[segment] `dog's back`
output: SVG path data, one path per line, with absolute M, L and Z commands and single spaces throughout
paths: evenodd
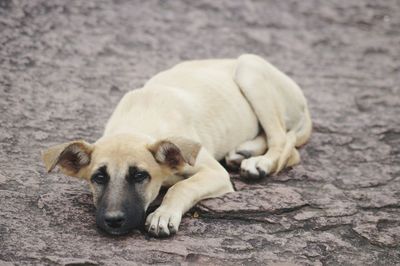
M 222 59 L 224 60 L 204 60 L 184 62 L 156 75 L 147 82 L 143 88 L 127 93 L 121 101 L 106 127 L 106 134 L 119 131 L 116 127 L 120 128 L 126 125 L 133 127 L 138 125 L 137 131 L 152 135 L 156 138 L 165 137 L 179 133 L 184 137 L 197 140 L 217 158 L 222 159 L 225 154 L 234 148 L 238 141 L 242 142 L 255 137 L 258 132 L 258 125 L 257 118 L 246 99 L 242 95 L 240 89 L 234 81 L 233 76 L 237 60 Z

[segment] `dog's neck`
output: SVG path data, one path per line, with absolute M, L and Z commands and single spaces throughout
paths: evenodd
M 182 97 L 186 97 L 181 92 L 169 87 L 162 88 L 148 87 L 132 91 L 125 96 L 121 101 L 122 106 L 121 110 L 116 110 L 119 114 L 111 117 L 105 129 L 104 136 L 108 136 L 122 134 L 140 134 L 146 136 L 155 140 L 178 135 L 182 137 L 193 137 L 194 132 L 192 128 L 190 118 L 185 111 L 185 107 L 182 103 Z

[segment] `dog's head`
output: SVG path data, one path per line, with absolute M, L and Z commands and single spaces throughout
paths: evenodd
M 148 138 L 144 136 L 128 134 L 103 137 L 94 144 L 90 144 L 84 141 L 74 141 L 52 147 L 43 153 L 43 159 L 49 173 L 58 165 L 63 174 L 84 179 L 88 181 L 92 190 L 94 203 L 97 208 L 96 219 L 97 225 L 109 233 L 117 235 L 127 233 L 133 229 L 141 227 L 144 221 L 146 209 L 157 196 L 165 178 L 174 174 L 187 164 L 194 165 L 200 147 L 198 143 L 181 138 L 172 138 L 153 142 Z

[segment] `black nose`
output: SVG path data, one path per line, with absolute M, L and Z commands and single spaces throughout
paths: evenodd
M 126 219 L 124 213 L 117 211 L 119 212 L 109 212 L 105 214 L 104 219 L 107 226 L 113 228 L 119 228 L 123 226 L 125 222 Z

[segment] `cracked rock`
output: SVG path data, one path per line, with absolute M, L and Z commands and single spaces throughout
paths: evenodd
M 0 265 L 143 265 L 147 264 L 254 265 L 400 265 L 400 122 L 400 48 L 400 6 L 397 0 L 266 1 L 127 1 L 0 0 Z M 52 145 L 78 139 L 94 142 L 102 133 L 106 122 L 122 95 L 132 89 L 140 88 L 149 77 L 183 60 L 206 58 L 231 58 L 247 52 L 259 54 L 288 74 L 299 84 L 308 100 L 314 127 L 310 142 L 300 149 L 302 163 L 277 175 L 254 182 L 242 181 L 237 173 L 231 173 L 236 192 L 219 198 L 204 200 L 183 217 L 178 233 L 170 238 L 159 240 L 137 231 L 122 237 L 110 237 L 97 230 L 92 199 L 86 183 L 57 173 L 47 174 L 40 157 L 42 150 Z

